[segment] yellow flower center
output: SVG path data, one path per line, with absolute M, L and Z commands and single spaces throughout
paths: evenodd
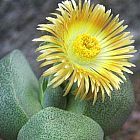
M 74 52 L 76 55 L 76 56 L 80 57 L 80 58 L 85 60 L 85 59 L 89 60 L 92 59 L 98 55 L 100 51 L 100 46 L 96 38 L 91 36 L 87 34 L 83 34 L 78 36 L 77 37 L 73 43 L 73 48 Z

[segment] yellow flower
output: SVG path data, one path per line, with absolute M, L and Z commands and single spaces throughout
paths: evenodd
M 130 45 L 134 43 L 133 36 L 128 32 L 124 31 L 127 27 L 127 25 L 122 25 L 124 21 L 119 21 L 119 15 L 113 17 L 111 10 L 106 10 L 103 5 L 99 5 L 90 4 L 90 0 L 87 0 L 82 4 L 81 0 L 78 1 L 78 5 L 74 0 L 66 0 L 65 2 L 59 3 L 55 13 L 52 13 L 53 17 L 47 17 L 48 23 L 44 24 L 40 24 L 38 30 L 46 31 L 46 35 L 33 40 L 36 41 L 41 41 L 45 42 L 36 50 L 41 52 L 41 54 L 37 60 L 42 62 L 41 67 L 43 67 L 52 64 L 56 64 L 47 69 L 43 74 L 43 76 L 53 75 L 55 77 L 50 81 L 49 85 L 56 87 L 63 83 L 66 80 L 68 80 L 64 95 L 68 94 L 73 84 L 77 82 L 77 89 L 75 93 L 76 98 L 78 95 L 82 99 L 88 98 L 92 98 L 94 104 L 97 99 L 97 95 L 102 96 L 102 100 L 104 101 L 106 92 L 109 97 L 111 97 L 111 91 L 115 89 L 119 89 L 122 82 L 123 84 L 123 79 L 126 79 L 123 72 L 134 73 L 127 68 L 136 66 L 128 61 L 128 59 L 131 58 L 136 51 L 132 45 Z

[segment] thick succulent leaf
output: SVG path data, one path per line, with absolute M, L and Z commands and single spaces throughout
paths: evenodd
M 72 94 L 68 97 L 68 101 L 66 110 L 81 114 L 85 115 L 91 118 L 100 124 L 100 125 L 103 129 L 105 133 L 105 135 L 110 135 L 120 129 L 129 116 L 133 109 L 134 103 L 134 94 L 131 82 L 127 75 L 126 74 L 127 80 L 128 81 L 124 81 L 124 82 L 121 86 L 120 90 L 114 90 L 112 93 L 112 95 L 111 100 L 108 96 L 103 103 L 101 98 L 99 98 L 95 104 L 94 106 L 92 101 L 90 101 L 86 100 L 82 101 L 79 99 L 75 100 L 75 98 Z
M 41 77 L 39 80 L 40 87 L 41 93 L 42 94 L 40 98 L 41 99 L 41 103 L 43 107 L 43 108 L 50 107 L 56 107 L 61 109 L 65 109 L 66 107 L 67 102 L 67 98 L 65 95 L 65 97 L 63 96 L 64 92 L 61 86 L 59 86 L 55 88 L 51 87 L 53 86 L 48 86 L 48 82 L 52 80 L 52 77 L 51 76 L 46 78 L 45 77 Z
M 71 112 L 65 111 L 57 108 L 51 107 L 45 108 L 47 109 L 42 110 L 31 118 L 22 128 L 19 133 L 18 136 L 17 140 L 103 140 L 103 132 L 101 128 L 96 122 L 89 118 L 85 116 L 76 114 Z
M 42 109 L 41 105 L 39 102 L 38 93 L 39 95 L 39 84 L 27 61 L 20 51 L 16 50 L 10 54 L 0 60 L 0 136 L 2 136 L 8 139 L 13 140 L 11 139 L 16 139 L 17 134 L 20 129 L 27 121 L 32 115 L 36 113 Z
M 55 88 L 49 87 L 47 87 L 44 93 L 44 96 L 42 101 L 42 105 L 44 108 L 49 107 L 56 107 L 61 109 L 65 109 L 66 107 L 67 102 L 67 98 L 63 96 L 63 91 L 61 87 L 59 86 Z

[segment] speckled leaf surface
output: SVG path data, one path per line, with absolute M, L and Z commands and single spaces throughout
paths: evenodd
M 27 61 L 20 51 L 16 50 L 10 54 L 0 60 L 0 136 L 2 136 L 9 140 L 16 139 L 16 136 L 21 127 L 24 125 L 31 116 L 41 110 L 41 106 L 38 99 L 38 95 L 39 91 L 38 82 L 29 65 Z
M 80 101 L 79 99 L 75 100 L 73 95 L 70 95 L 68 99 L 67 108 L 68 111 L 70 111 L 81 114 L 85 115 L 91 118 L 100 124 L 100 125 L 103 129 L 105 133 L 105 135 L 109 135 L 115 132 L 122 127 L 122 126 L 129 116 L 132 111 L 134 104 L 134 94 L 132 86 L 129 78 L 126 75 L 127 79 L 121 86 L 120 90 L 114 90 L 112 93 L 111 101 L 109 97 L 106 97 L 104 104 L 101 99 L 98 99 L 94 106 L 92 101 Z
M 32 117 L 31 118 L 22 128 L 19 133 L 18 136 L 17 140 L 103 140 L 103 132 L 101 128 L 96 122 L 89 118 L 85 116 L 76 114 L 71 112 L 65 111 L 57 108 L 51 107 L 49 107 L 41 111 Z

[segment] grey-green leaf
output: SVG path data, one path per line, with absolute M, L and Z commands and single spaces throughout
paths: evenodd
M 103 132 L 101 128 L 96 122 L 89 118 L 83 115 L 79 115 L 71 112 L 65 111 L 57 108 L 51 107 L 49 107 L 43 110 L 42 110 L 31 118 L 22 128 L 19 133 L 18 136 L 17 140 L 103 140 Z
M 134 94 L 131 82 L 128 76 L 126 75 L 127 80 L 122 84 L 121 85 L 120 90 L 116 90 L 112 91 L 112 94 L 111 101 L 109 97 L 106 97 L 106 98 L 103 104 L 101 97 L 96 102 L 94 106 L 92 100 L 87 101 L 87 100 L 82 101 L 79 99 L 75 100 L 75 98 L 72 94 L 68 96 L 68 101 L 66 110 L 81 114 L 85 115 L 91 118 L 100 124 L 101 127 L 103 128 L 105 135 L 110 135 L 120 129 L 129 116 L 133 109 L 134 103 Z
M 41 104 L 39 102 L 39 97 L 38 99 L 39 93 L 39 86 L 38 82 L 27 61 L 20 51 L 16 50 L 10 54 L 0 60 L 0 135 L 5 138 L 9 140 L 9 139 L 12 140 L 16 139 L 17 134 L 20 129 L 27 121 L 31 116 L 41 110 L 42 108 Z
M 53 88 L 50 86 L 51 87 L 47 87 L 44 93 L 44 96 L 42 100 L 42 105 L 44 108 L 49 107 L 56 107 L 61 109 L 65 109 L 66 108 L 67 100 L 66 95 L 64 98 L 63 93 L 63 91 L 61 87 L 59 86 L 55 88 Z

